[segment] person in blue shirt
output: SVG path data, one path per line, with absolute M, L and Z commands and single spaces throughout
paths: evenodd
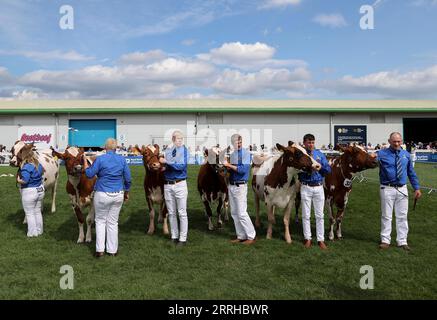
M 22 162 L 17 175 L 17 183 L 21 184 L 20 190 L 23 208 L 25 212 L 28 228 L 27 237 L 37 237 L 43 233 L 43 226 L 42 209 L 44 196 L 45 192 L 43 184 L 43 169 L 32 150 L 25 151 L 27 152 L 22 155 Z
M 95 256 L 100 257 L 104 255 L 105 249 L 105 237 L 106 239 L 106 252 L 111 256 L 117 255 L 118 251 L 118 224 L 119 214 L 124 201 L 129 200 L 129 192 L 131 184 L 131 175 L 130 170 L 123 156 L 114 153 L 117 147 L 117 140 L 110 138 L 105 143 L 106 154 L 97 157 L 90 167 L 84 154 L 84 167 L 86 176 L 90 179 L 97 175 L 93 200 L 95 215 L 96 237 L 96 251 Z
M 181 131 L 177 130 L 172 133 L 172 145 L 169 145 L 165 150 L 165 156 L 160 158 L 160 163 L 165 165 L 164 178 L 164 196 L 170 225 L 172 241 L 179 246 L 183 246 L 187 243 L 188 227 L 187 202 L 188 195 L 187 180 L 187 168 L 189 153 L 187 149 L 183 144 L 183 135 Z M 179 217 L 179 226 L 178 223 L 178 219 L 177 214 Z
M 303 172 L 299 173 L 298 176 L 301 186 L 302 220 L 304 239 L 304 244 L 305 248 L 311 247 L 311 225 L 310 221 L 311 213 L 311 204 L 313 203 L 316 222 L 316 227 L 317 241 L 319 246 L 322 250 L 326 250 L 327 247 L 324 241 L 324 204 L 325 200 L 323 184 L 324 175 L 325 175 L 331 172 L 331 168 L 324 154 L 319 150 L 315 148 L 315 137 L 311 134 L 306 134 L 303 138 L 303 144 L 308 154 L 321 165 L 320 170 L 310 172 L 312 173 Z
M 242 137 L 238 133 L 231 136 L 231 142 L 234 148 L 233 152 L 230 156 L 229 163 L 226 159 L 224 162 L 225 167 L 230 170 L 229 183 L 229 199 L 232 218 L 233 218 L 236 231 L 236 239 L 231 240 L 232 243 L 242 243 L 248 245 L 255 243 L 256 239 L 256 232 L 247 210 L 247 185 L 249 177 L 251 165 L 251 156 L 250 152 L 242 147 Z
M 409 179 L 415 193 L 414 198 L 418 200 L 421 196 L 420 186 L 418 178 L 414 170 L 410 155 L 407 151 L 401 148 L 402 142 L 402 135 L 398 132 L 391 133 L 388 141 L 390 146 L 388 148 L 379 150 L 377 156 L 379 166 L 381 209 L 382 214 L 381 221 L 381 242 L 379 246 L 382 250 L 389 248 L 391 240 L 391 234 L 393 210 L 394 209 L 396 218 L 397 246 L 409 251 L 410 249 L 407 242 L 408 228 L 408 221 L 407 217 L 408 211 L 408 199 L 407 178 Z

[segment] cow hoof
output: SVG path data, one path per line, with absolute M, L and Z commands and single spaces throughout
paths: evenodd
M 149 235 L 153 235 L 154 234 L 154 230 L 148 230 L 147 233 Z
M 266 238 L 267 240 L 271 240 L 272 238 L 272 236 L 271 235 L 267 235 Z
M 338 237 L 337 235 L 337 240 L 341 240 L 339 241 L 343 240 L 343 237 L 342 236 Z
M 214 231 L 214 227 L 213 226 L 209 226 L 208 229 L 210 231 Z
M 78 239 L 77 242 L 77 244 L 81 244 L 84 243 L 84 239 Z
M 167 230 L 165 231 L 163 231 L 164 236 L 165 235 L 169 235 L 169 231 Z
M 86 239 L 86 243 L 91 243 L 92 241 L 92 239 Z

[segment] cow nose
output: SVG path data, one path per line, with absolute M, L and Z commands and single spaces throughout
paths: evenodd
M 152 167 L 155 168 L 159 168 L 160 167 L 160 163 L 158 162 L 156 162 L 152 164 Z
M 77 171 L 79 171 L 83 168 L 82 167 L 81 165 L 77 165 L 73 168 Z
M 313 165 L 313 169 L 317 170 L 318 172 L 321 168 L 321 165 L 318 163 L 317 163 Z

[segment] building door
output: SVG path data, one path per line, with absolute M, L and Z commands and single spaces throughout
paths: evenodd
M 116 121 L 114 118 L 109 120 L 69 120 L 69 145 L 87 148 L 96 148 L 103 147 L 107 138 L 116 138 Z

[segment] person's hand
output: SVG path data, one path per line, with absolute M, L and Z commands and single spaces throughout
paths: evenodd
M 419 190 L 415 190 L 415 199 L 419 199 L 422 195 L 421 191 Z
M 166 159 L 164 157 L 160 157 L 159 160 L 160 163 L 162 164 L 166 164 Z
M 230 164 L 226 159 L 223 161 L 223 165 L 227 168 L 231 167 L 230 166 Z
M 130 192 L 126 191 L 124 193 L 124 202 L 127 202 L 129 199 L 129 193 Z
M 84 153 L 82 157 L 83 157 L 84 169 L 87 169 L 88 167 L 88 163 L 85 153 Z

